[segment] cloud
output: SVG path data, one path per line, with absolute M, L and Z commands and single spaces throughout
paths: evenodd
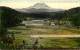
M 8 2 L 6 3 L 0 3 L 0 6 L 5 6 L 13 8 L 22 8 L 31 6 L 32 5 L 26 2 Z
M 62 2 L 80 2 L 79 0 L 4 0 L 6 1 L 0 0 L 2 2 L 23 2 L 21 1 L 25 2 L 23 1 L 28 2 L 59 2 L 57 3 Z
M 53 8 L 57 8 L 64 9 L 68 9 L 76 7 L 79 7 L 80 6 L 79 3 L 48 3 L 49 6 Z
M 37 3 L 36 3 L 44 1 L 48 6 L 50 6 L 51 8 L 62 8 L 62 9 L 69 9 L 69 8 L 77 7 L 80 6 L 79 4 L 79 2 L 71 2 L 72 0 L 70 0 L 70 1 L 69 0 L 5 0 L 5 1 L 2 0 L 2 1 L 0 0 L 1 2 L 0 2 L 0 6 L 7 6 L 12 8 L 26 8 L 26 7 L 29 7 Z M 51 1 L 56 1 L 56 2 L 51 2 Z M 67 1 L 67 2 L 62 2 L 62 1 Z M 47 1 L 49 1 L 48 3 Z M 76 1 L 76 0 L 73 0 Z M 69 1 L 69 2 L 68 1 Z
M 33 2 L 59 2 L 57 3 L 62 2 L 78 2 L 80 0 L 28 0 L 26 1 Z

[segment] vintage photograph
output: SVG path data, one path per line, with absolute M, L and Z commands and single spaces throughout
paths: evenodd
M 0 50 L 80 50 L 80 0 L 0 0 Z

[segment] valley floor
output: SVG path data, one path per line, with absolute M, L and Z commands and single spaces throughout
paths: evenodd
M 80 47 L 80 43 L 78 42 L 80 38 L 78 37 L 80 37 L 79 33 L 80 35 L 80 30 L 78 29 L 71 28 L 65 27 L 60 26 L 62 27 L 55 27 L 49 26 L 51 27 L 47 26 L 39 26 L 41 27 L 34 26 L 30 27 L 32 26 L 16 26 L 18 27 L 9 28 L 8 30 L 9 32 L 13 32 L 15 36 L 15 40 L 16 38 L 15 42 L 17 45 L 20 44 L 22 44 L 23 39 L 26 43 L 25 47 L 26 45 L 27 48 L 31 48 L 35 45 L 33 44 L 37 45 L 38 48 L 75 48 Z M 34 43 L 37 41 L 37 44 Z

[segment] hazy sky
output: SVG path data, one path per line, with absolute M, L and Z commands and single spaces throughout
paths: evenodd
M 0 0 L 0 6 L 7 6 L 13 8 L 22 8 L 29 7 L 37 3 L 41 2 L 42 3 L 46 3 L 49 7 L 54 8 L 69 9 L 75 7 L 80 7 L 80 0 Z

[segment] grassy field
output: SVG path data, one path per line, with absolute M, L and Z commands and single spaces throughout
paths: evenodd
M 80 43 L 78 43 L 74 40 L 72 39 L 74 38 L 43 38 L 38 40 L 39 42 L 38 47 L 49 48 L 76 48 L 80 46 L 78 44 Z
M 75 34 L 79 34 L 80 32 L 80 30 L 69 28 L 63 27 L 59 28 L 61 27 L 57 28 L 53 27 L 55 28 L 44 26 L 46 27 L 41 26 L 43 27 L 30 27 L 20 26 L 16 26 L 18 27 L 9 28 L 8 30 L 9 32 L 13 32 L 15 36 L 15 44 L 18 45 L 22 44 L 24 39 L 26 47 L 31 48 L 32 48 L 36 40 L 39 42 L 35 45 L 39 48 L 75 48 L 80 47 L 80 43 L 76 40 L 74 40 L 78 38 L 33 38 L 29 36 L 32 35 L 37 35 L 35 34 L 39 35 L 43 34 L 41 35 L 46 34 L 51 34 L 55 35 L 53 34 L 58 35 L 67 35 L 72 34 L 70 35 Z M 78 39 L 79 41 L 79 38 Z
M 77 34 L 80 34 L 80 30 L 78 29 L 73 28 L 61 27 L 56 28 L 56 27 L 43 26 L 41 27 L 28 27 L 22 26 L 18 26 L 16 27 L 10 28 L 9 31 L 14 32 L 21 34 L 25 34 L 29 35 L 32 34 L 30 35 L 35 34 L 51 34 L 62 35 L 75 34 L 73 35 Z

